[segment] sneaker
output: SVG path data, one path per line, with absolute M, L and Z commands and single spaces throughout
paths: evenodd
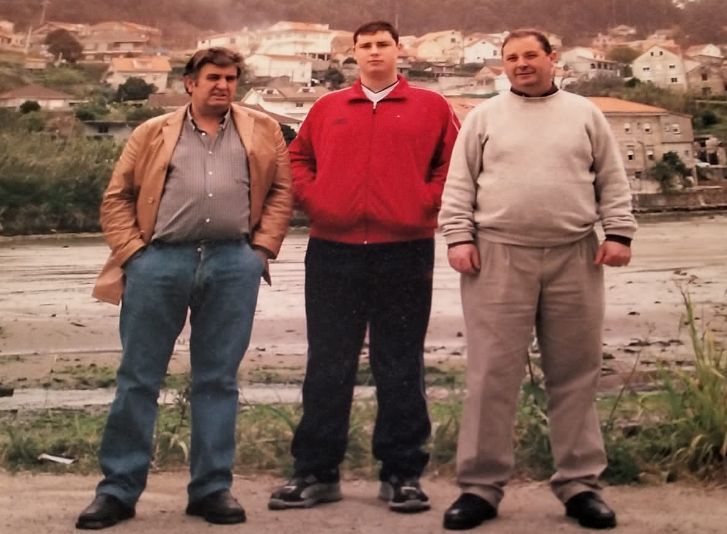
M 389 480 L 381 482 L 379 497 L 382 500 L 388 501 L 388 505 L 391 510 L 404 513 L 415 513 L 431 509 L 428 496 L 422 490 L 419 482 L 417 478 L 403 479 L 393 476 Z
M 273 492 L 268 503 L 268 509 L 273 510 L 281 510 L 291 508 L 309 508 L 319 503 L 334 502 L 342 499 L 339 482 L 321 482 L 313 475 L 309 475 L 305 477 L 294 477 L 285 485 Z

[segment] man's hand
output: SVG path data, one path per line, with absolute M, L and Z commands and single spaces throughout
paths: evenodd
M 480 269 L 480 263 L 479 252 L 475 244 L 471 243 L 463 243 L 449 247 L 448 252 L 448 260 L 451 267 L 458 272 L 464 274 L 476 274 Z
M 594 263 L 596 265 L 605 265 L 617 267 L 621 266 L 625 266 L 629 264 L 631 257 L 631 251 L 630 247 L 614 241 L 606 240 L 599 246 Z
M 267 271 L 269 267 L 268 263 L 269 259 L 268 255 L 262 250 L 259 248 L 254 248 L 253 250 L 263 263 L 264 267 L 264 270 Z

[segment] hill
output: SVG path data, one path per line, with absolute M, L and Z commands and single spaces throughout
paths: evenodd
M 570 44 L 613 25 L 626 24 L 636 27 L 642 36 L 658 28 L 681 26 L 681 38 L 686 41 L 726 41 L 727 11 L 722 0 L 696 0 L 679 7 L 671 0 L 492 0 L 358 0 L 355 9 L 348 8 L 338 0 L 291 0 L 283 2 L 272 2 L 268 0 L 160 0 L 153 2 L 138 0 L 53 0 L 47 7 L 46 20 L 61 20 L 92 23 L 116 19 L 133 21 L 163 28 L 166 45 L 193 46 L 196 35 L 205 30 L 222 31 L 250 27 L 261 27 L 279 20 L 293 20 L 329 23 L 332 28 L 351 30 L 367 20 L 385 19 L 397 22 L 402 34 L 420 34 L 430 31 L 454 28 L 466 31 L 499 31 L 526 26 L 541 27 L 560 34 Z M 31 25 L 37 26 L 43 9 L 43 0 L 2 0 L 0 4 L 0 17 L 15 21 L 21 31 Z

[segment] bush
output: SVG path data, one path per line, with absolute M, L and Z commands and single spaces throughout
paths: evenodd
M 98 212 L 101 197 L 121 148 L 110 140 L 91 140 L 80 138 L 65 140 L 51 138 L 43 134 L 12 133 L 0 133 L 0 230 L 6 235 L 40 233 L 59 231 L 73 232 L 80 231 L 99 231 Z M 34 116 L 35 112 L 22 117 L 21 121 Z
M 153 84 L 146 83 L 143 79 L 136 77 L 131 77 L 117 88 L 116 100 L 120 102 L 131 100 L 144 100 L 148 98 L 150 94 L 156 91 L 157 87 Z
M 32 112 L 41 110 L 40 104 L 36 101 L 29 100 L 24 102 L 20 105 L 19 110 L 21 114 L 26 114 Z
M 32 111 L 21 116 L 18 121 L 19 128 L 26 132 L 42 132 L 45 127 L 45 118 L 41 111 Z
M 691 300 L 687 292 L 682 289 L 682 295 L 686 311 L 686 321 L 695 358 L 693 371 L 670 369 L 662 376 L 667 391 L 669 431 L 667 438 L 671 452 L 670 458 L 673 463 L 673 469 L 685 469 L 704 478 L 710 478 L 715 475 L 727 476 L 727 353 L 709 330 L 698 325 Z
M 133 122 L 143 122 L 153 117 L 161 115 L 165 113 L 165 109 L 158 107 L 153 107 L 143 106 L 141 107 L 134 107 L 128 110 L 126 114 L 126 120 Z

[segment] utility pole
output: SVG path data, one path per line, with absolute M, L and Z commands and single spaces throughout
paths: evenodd
M 42 26 L 44 24 L 47 11 L 47 7 L 49 6 L 50 2 L 50 0 L 42 0 L 42 10 L 40 19 L 39 26 Z

